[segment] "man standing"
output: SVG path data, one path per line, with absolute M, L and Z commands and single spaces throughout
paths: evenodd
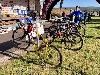
M 40 14 L 37 10 L 35 13 L 36 13 L 36 19 L 39 20 L 40 18 Z
M 62 17 L 65 17 L 65 12 L 63 10 Z
M 88 15 L 87 10 L 85 10 L 84 15 L 84 25 L 86 25 L 87 15 Z
M 83 15 L 82 11 L 80 11 L 80 7 L 78 6 L 76 6 L 76 10 L 72 13 L 67 16 L 69 17 L 74 15 L 75 17 L 74 21 L 76 25 L 78 25 L 80 21 L 80 19 L 84 17 L 84 13 Z
M 92 21 L 91 20 L 91 12 L 89 12 L 88 15 L 88 22 Z
M 2 21 L 2 12 L 1 14 L 2 8 L 0 3 L 0 21 Z
M 35 9 L 33 12 L 33 17 L 35 21 L 36 19 L 36 15 L 37 11 Z
M 32 17 L 33 21 L 36 20 L 36 11 L 35 10 L 31 10 L 28 14 L 28 16 Z
M 73 14 L 71 17 L 70 15 L 70 21 L 73 21 L 73 16 L 74 18 Z M 70 14 L 74 12 L 72 11 L 74 10 L 70 9 Z

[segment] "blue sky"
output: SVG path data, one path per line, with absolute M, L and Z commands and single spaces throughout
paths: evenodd
M 81 7 L 85 7 L 90 6 L 100 7 L 100 4 L 95 0 L 64 0 L 63 5 L 61 6 L 66 7 L 75 7 L 77 5 Z M 59 8 L 60 4 L 60 2 L 58 2 L 55 6 L 54 8 Z

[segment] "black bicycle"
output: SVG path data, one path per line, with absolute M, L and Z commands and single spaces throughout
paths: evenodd
M 50 37 L 49 42 L 51 45 L 54 41 L 62 43 L 63 41 L 65 45 L 65 49 L 66 48 L 70 50 L 80 50 L 82 48 L 83 44 L 83 40 L 81 35 L 77 33 L 69 32 L 69 22 L 56 21 L 58 22 L 53 22 L 53 25 L 48 28 L 48 32 L 47 36 L 49 39 Z M 59 38 L 61 40 L 59 41 L 58 41 Z M 79 42 L 80 44 L 81 45 L 78 44 Z M 77 46 L 74 45 L 79 45 Z M 56 44 L 57 44 L 57 43 L 56 42 Z M 70 44 L 70 45 L 69 46 L 69 44 Z M 73 48 L 73 46 L 74 46 L 74 47 Z M 57 40 L 56 40 L 56 39 L 57 39 Z

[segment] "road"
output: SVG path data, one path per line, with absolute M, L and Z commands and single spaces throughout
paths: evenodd
M 0 34 L 0 65 L 2 65 L 6 62 L 8 62 L 6 61 L 17 56 L 21 55 L 24 51 L 25 50 L 20 50 L 17 48 L 15 46 L 12 41 L 12 31 L 9 32 L 4 34 Z M 49 26 L 48 24 L 43 27 L 46 28 L 50 26 L 50 24 Z M 33 50 L 31 49 L 33 48 L 29 47 L 30 50 Z

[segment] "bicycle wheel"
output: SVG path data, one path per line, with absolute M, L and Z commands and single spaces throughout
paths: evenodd
M 57 68 L 61 66 L 62 62 L 62 56 L 60 52 L 56 47 L 52 45 L 48 45 L 48 47 L 45 46 L 47 45 L 43 45 L 37 50 L 40 51 L 41 54 L 39 54 L 40 58 L 42 58 L 47 67 L 52 68 Z M 48 53 L 47 51 L 48 48 Z M 49 58 L 44 58 L 47 57 Z
M 83 44 L 83 40 L 80 34 L 72 33 L 68 34 L 64 39 L 65 39 L 64 45 L 65 43 L 65 48 L 67 48 L 69 50 L 80 50 L 82 48 Z
M 50 29 L 49 32 L 46 33 L 46 39 L 47 37 L 49 42 L 47 43 L 51 44 L 57 36 L 56 30 L 51 31 Z
M 53 41 L 54 43 L 54 41 L 57 36 L 55 34 L 57 33 L 53 34 L 49 33 L 48 35 L 47 33 L 47 37 L 49 42 L 47 43 L 52 44 Z
M 30 45 L 30 38 L 29 34 L 27 34 L 20 29 L 16 29 L 18 30 L 14 30 L 12 36 L 14 44 L 18 47 L 17 48 L 23 49 L 27 49 Z
M 78 28 L 78 31 L 84 38 L 85 34 L 85 28 L 82 26 Z

